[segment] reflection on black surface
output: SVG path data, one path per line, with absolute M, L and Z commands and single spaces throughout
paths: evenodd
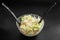
M 36 36 L 32 37 L 28 37 L 21 34 L 19 36 L 21 37 L 18 39 L 27 40 L 36 40 Z

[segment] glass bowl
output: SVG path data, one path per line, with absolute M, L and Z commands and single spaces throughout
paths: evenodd
M 20 32 L 21 33 L 25 36 L 31 37 L 34 36 L 38 35 L 42 30 L 44 26 L 44 19 L 40 22 L 39 29 L 36 33 L 35 33 L 28 35 L 30 34 L 24 34 L 22 30 L 20 29 L 20 25 L 16 20 L 16 25 L 18 29 Z M 41 20 L 42 17 L 36 14 L 27 14 L 23 15 L 19 17 L 18 16 L 18 21 L 19 19 L 21 24 L 21 19 L 20 21 L 21 17 L 22 17 L 26 15 L 30 15 L 34 17 L 34 15 L 37 19 L 38 16 Z M 28 23 L 29 23 L 29 22 L 28 21 Z

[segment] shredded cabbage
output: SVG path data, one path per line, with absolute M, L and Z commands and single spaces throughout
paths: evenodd
M 40 27 L 40 22 L 39 24 L 40 18 L 38 17 L 39 18 L 34 17 L 31 15 L 23 15 L 25 16 L 21 17 L 21 21 L 22 19 L 20 27 L 23 31 L 24 30 L 25 35 L 26 34 L 27 34 L 31 35 L 36 33 L 34 32 L 38 32 Z

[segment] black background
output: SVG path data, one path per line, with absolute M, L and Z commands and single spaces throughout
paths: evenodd
M 0 36 L 1 39 L 0 40 L 60 40 L 60 0 L 0 0 Z M 44 14 L 45 25 L 43 29 L 40 34 L 34 37 L 28 37 L 24 36 L 19 32 L 18 27 L 17 29 L 15 22 L 16 24 L 16 20 L 14 18 L 7 9 L 4 8 L 1 4 L 3 2 L 14 12 L 17 17 L 18 17 L 24 14 L 29 13 L 34 13 L 43 17 Z M 53 7 L 49 13 L 46 13 L 49 8 L 54 4 L 55 1 L 57 3 L 55 7 Z

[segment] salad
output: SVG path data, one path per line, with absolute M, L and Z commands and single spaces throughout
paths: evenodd
M 19 29 L 20 27 L 21 32 L 26 35 L 33 35 L 37 33 L 40 29 L 41 25 L 41 23 L 39 23 L 41 19 L 41 17 L 39 16 L 35 17 L 37 16 L 29 15 L 25 15 L 21 17 L 20 20 L 21 21 L 20 24 L 21 22 Z

